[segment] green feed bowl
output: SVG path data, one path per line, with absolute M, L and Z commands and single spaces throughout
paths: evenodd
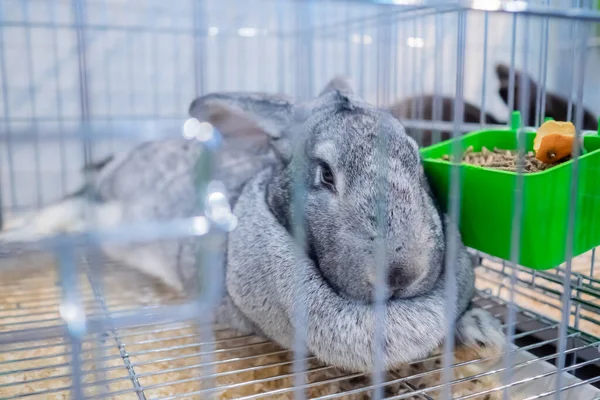
M 523 197 L 519 244 L 518 264 L 538 270 L 554 268 L 565 261 L 568 235 L 571 182 L 573 171 L 573 160 L 540 172 L 523 174 Z M 460 167 L 460 230 L 464 245 L 502 259 L 511 260 L 512 225 L 515 202 L 515 189 L 517 181 L 517 173 L 491 169 L 462 163 Z M 572 255 L 577 256 L 600 245 L 600 135 L 584 136 L 585 154 L 578 158 L 578 177 L 575 206 Z M 426 173 L 442 209 L 447 212 L 450 186 L 451 163 L 440 158 L 453 152 L 453 139 L 421 149 Z M 517 150 L 517 129 L 484 130 L 473 132 L 456 139 L 463 150 L 472 145 L 475 152 L 480 151 L 482 147 Z M 523 132 L 526 136 L 526 150 L 532 151 L 535 132 Z

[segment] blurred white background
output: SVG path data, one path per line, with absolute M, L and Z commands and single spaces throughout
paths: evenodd
M 119 131 L 125 126 L 143 130 L 162 125 L 177 132 L 186 118 L 188 106 L 199 91 L 209 92 L 222 90 L 284 92 L 289 95 L 317 94 L 326 81 L 336 74 L 346 74 L 355 80 L 363 96 L 370 101 L 387 103 L 416 94 L 433 93 L 436 67 L 441 78 L 442 94 L 454 97 L 456 88 L 457 13 L 424 13 L 417 18 L 396 15 L 391 42 L 381 44 L 382 20 L 374 17 L 382 12 L 381 8 L 359 2 L 315 1 L 300 9 L 294 1 L 257 0 L 240 1 L 208 0 L 200 7 L 195 0 L 85 0 L 81 21 L 77 18 L 72 0 L 0 0 L 0 130 L 15 137 L 26 131 L 40 136 L 37 141 L 0 141 L 2 203 L 5 208 L 28 208 L 52 201 L 81 184 L 79 169 L 83 163 L 82 143 L 77 141 L 44 140 L 44 134 L 70 131 L 82 122 L 82 94 L 87 91 L 88 121 L 94 127 L 109 129 L 115 136 L 113 140 L 93 144 L 92 159 L 98 159 L 107 154 L 126 150 L 132 143 L 119 140 Z M 501 120 L 507 120 L 508 111 L 498 94 L 498 84 L 494 69 L 497 62 L 510 63 L 513 15 L 489 14 L 485 37 L 485 12 L 470 12 L 467 17 L 464 87 L 465 100 L 479 107 L 485 101 L 485 109 Z M 574 63 L 573 45 L 569 37 L 573 24 L 565 20 L 549 20 L 547 90 L 567 96 L 573 84 L 570 78 Z M 527 33 L 524 18 L 518 18 L 515 57 L 517 68 L 522 68 L 526 55 L 528 72 L 537 79 L 541 70 L 543 19 L 530 18 Z M 596 113 L 600 113 L 599 72 L 600 55 L 591 38 L 585 71 L 584 104 Z M 78 49 L 77 34 L 82 22 L 84 26 L 85 60 Z M 388 78 L 385 91 L 378 84 L 377 75 L 387 69 Z M 202 28 L 207 40 L 196 40 L 194 32 Z M 443 41 L 436 46 L 436 26 Z M 487 61 L 484 68 L 484 46 L 487 42 Z M 443 61 L 436 65 L 436 56 Z M 385 100 L 378 93 L 387 93 Z

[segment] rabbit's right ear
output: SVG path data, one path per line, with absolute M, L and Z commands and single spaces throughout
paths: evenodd
M 320 96 L 329 92 L 335 90 L 346 93 L 355 93 L 354 85 L 350 78 L 345 76 L 339 75 L 330 80 L 323 90 L 321 91 Z
M 217 128 L 225 139 L 244 139 L 251 143 L 268 143 L 270 139 L 280 139 L 284 129 L 289 123 L 293 115 L 294 106 L 292 102 L 285 97 L 261 93 L 213 93 L 194 99 L 189 108 L 189 115 L 201 121 L 207 121 Z

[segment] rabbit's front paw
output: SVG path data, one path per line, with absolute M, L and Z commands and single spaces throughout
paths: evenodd
M 489 370 L 492 364 L 496 362 L 503 353 L 505 344 L 505 339 L 500 322 L 488 312 L 480 308 L 472 308 L 465 312 L 458 322 L 456 328 L 456 342 L 455 361 L 461 364 L 454 372 L 457 378 L 474 377 L 472 379 L 457 385 L 455 395 L 464 392 L 470 394 L 485 392 L 498 387 L 501 383 L 495 374 L 490 375 Z M 499 399 L 503 392 L 492 391 L 474 398 L 483 400 L 492 400 Z
M 480 308 L 474 308 L 465 312 L 457 323 L 456 331 L 457 345 L 457 351 L 464 354 L 465 357 L 472 358 L 487 358 L 500 356 L 504 352 L 505 338 L 500 321 L 495 318 L 488 312 Z

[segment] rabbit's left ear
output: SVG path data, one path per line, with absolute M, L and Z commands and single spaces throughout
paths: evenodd
M 267 143 L 272 139 L 279 139 L 283 131 L 292 118 L 294 107 L 293 103 L 285 97 L 262 93 L 213 93 L 194 99 L 189 108 L 189 115 L 201 121 L 209 122 L 218 129 L 225 139 L 242 139 L 251 143 Z

